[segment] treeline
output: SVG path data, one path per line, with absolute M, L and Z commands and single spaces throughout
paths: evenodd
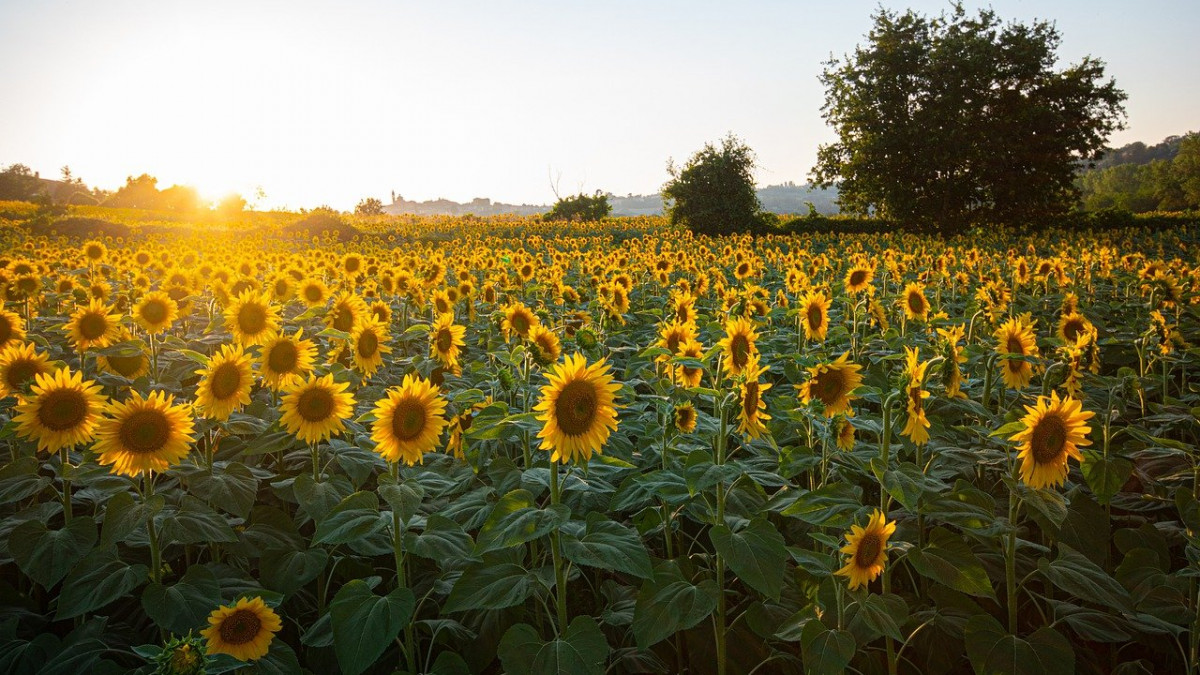
M 1200 209 L 1200 133 L 1193 132 L 1183 136 L 1173 136 L 1152 147 L 1139 142 L 1110 151 L 1091 169 L 1081 171 L 1077 178 L 1083 209 L 1089 211 L 1116 209 L 1138 213 Z
M 46 179 L 23 164 L 13 164 L 0 171 L 0 200 L 60 205 L 94 205 L 116 208 L 129 208 L 180 213 L 193 213 L 209 210 L 210 206 L 192 186 L 176 185 L 160 190 L 157 178 L 146 174 L 128 177 L 125 185 L 115 191 L 107 191 L 89 187 L 79 178 L 72 175 L 69 167 L 63 167 L 61 180 Z M 222 215 L 232 215 L 244 211 L 247 201 L 239 195 L 231 194 L 212 206 L 212 210 Z

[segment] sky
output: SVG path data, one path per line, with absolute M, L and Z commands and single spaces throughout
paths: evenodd
M 0 0 L 0 167 L 19 162 L 53 178 L 65 164 L 88 184 L 115 190 L 131 175 L 150 173 L 164 186 L 190 184 L 211 198 L 238 191 L 263 208 L 353 207 L 361 198 L 451 199 L 543 204 L 575 192 L 655 193 L 667 179 L 667 160 L 683 163 L 694 151 L 733 132 L 757 152 L 759 185 L 806 182 L 819 145 L 835 139 L 819 113 L 824 93 L 818 79 L 824 60 L 850 52 L 864 40 L 878 6 L 937 15 L 951 5 L 933 1 L 661 1 L 432 2 L 366 1 L 131 1 Z M 968 10 L 990 5 L 1003 20 L 1051 19 L 1061 31 L 1060 66 L 1090 55 L 1106 62 L 1108 72 L 1127 93 L 1128 128 L 1113 135 L 1110 143 L 1148 142 L 1200 129 L 1200 40 L 1200 1 L 1061 0 L 964 1 Z

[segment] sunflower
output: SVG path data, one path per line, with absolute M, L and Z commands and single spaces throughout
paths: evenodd
M 654 345 L 667 350 L 669 354 L 658 355 L 656 361 L 663 362 L 668 360 L 679 352 L 681 346 L 696 338 L 697 332 L 695 324 L 682 322 L 675 320 L 663 325 L 660 330 L 660 338 Z
M 930 393 L 922 388 L 929 362 L 921 363 L 919 359 L 919 351 L 915 348 L 906 347 L 906 374 L 910 380 L 906 390 L 907 423 L 901 433 L 918 446 L 926 444 L 930 437 L 928 431 L 930 424 L 926 416 L 924 406 L 924 399 L 929 397 Z
M 874 268 L 860 263 L 852 266 L 846 273 L 844 279 L 844 286 L 847 294 L 855 295 L 869 288 L 874 277 Z
M 1052 392 L 1050 397 L 1040 396 L 1035 406 L 1025 406 L 1027 413 L 1023 419 L 1026 428 L 1010 437 L 1011 441 L 1019 443 L 1018 459 L 1022 462 L 1020 469 L 1022 480 L 1036 490 L 1064 484 L 1068 471 L 1068 458 L 1072 457 L 1079 461 L 1083 459 L 1077 447 L 1090 445 L 1091 441 L 1087 437 L 1091 430 L 1086 421 L 1094 416 L 1094 412 L 1082 410 L 1082 402 L 1069 396 L 1061 400 L 1056 392 Z
M 717 343 L 724 351 L 726 371 L 735 376 L 741 374 L 744 368 L 749 364 L 752 357 L 758 354 L 756 343 L 758 335 L 750 321 L 743 317 L 737 317 L 726 321 L 726 337 Z
M 850 422 L 848 418 L 843 416 L 837 418 L 835 425 L 835 433 L 836 445 L 840 450 L 847 451 L 853 450 L 855 443 L 855 428 Z
M 82 372 L 72 373 L 68 367 L 54 373 L 37 375 L 32 390 L 32 396 L 16 405 L 14 420 L 17 432 L 23 438 L 36 439 L 38 449 L 52 453 L 61 449 L 89 443 L 93 438 L 106 401 L 101 394 L 102 388 L 91 381 L 84 382 Z
M 464 457 L 463 451 L 464 435 L 471 428 L 475 416 L 493 403 L 492 396 L 487 396 L 485 400 L 475 404 L 457 415 L 449 422 L 449 437 L 447 443 L 447 451 L 460 459 Z
M 518 301 L 504 306 L 503 311 L 504 315 L 502 327 L 506 342 L 511 340 L 514 335 L 525 339 L 533 326 L 540 324 L 538 317 L 526 306 Z
M 0 350 L 24 340 L 26 333 L 23 319 L 17 314 L 0 307 Z
M 119 338 L 120 316 L 110 313 L 111 309 L 98 299 L 92 299 L 88 305 L 77 307 L 66 327 L 71 342 L 77 349 L 104 348 L 114 343 Z
M 274 391 L 283 389 L 312 370 L 317 353 L 316 347 L 312 341 L 302 339 L 302 328 L 293 336 L 289 337 L 281 333 L 276 335 L 262 345 L 259 360 L 259 371 L 265 385 Z
M 279 309 L 270 302 L 268 294 L 251 290 L 246 290 L 236 297 L 225 311 L 225 323 L 233 335 L 235 342 L 247 346 L 260 345 L 270 340 L 278 331 L 280 327 Z
M 961 324 L 945 328 L 938 328 L 936 333 L 944 339 L 943 348 L 943 359 L 940 370 L 941 378 L 947 398 L 967 398 L 961 389 L 963 379 L 960 365 L 966 363 L 967 359 L 961 352 L 958 343 L 964 337 L 964 328 Z
M 386 326 L 370 313 L 364 313 L 351 331 L 351 343 L 353 347 L 353 358 L 355 367 L 369 378 L 376 372 L 382 363 L 383 355 L 392 351 L 386 344 L 390 337 Z
M 537 437 L 542 439 L 540 449 L 552 451 L 551 460 L 566 463 L 577 458 L 587 461 L 593 452 L 599 452 L 618 423 L 614 401 L 621 384 L 614 382 L 607 363 L 603 360 L 589 366 L 581 354 L 566 357 L 563 363 L 556 365 L 547 375 L 550 383 L 541 388 L 542 399 L 534 409 L 543 413 L 537 418 L 545 423 Z
M 99 454 L 100 465 L 113 465 L 113 473 L 135 477 L 146 471 L 163 472 L 186 457 L 193 442 L 193 419 L 187 405 L 174 405 L 174 396 L 155 390 L 146 398 L 135 390 L 126 402 L 109 402 L 106 417 L 100 421 L 93 450 Z
M 872 515 L 866 528 L 853 524 L 851 532 L 846 535 L 847 545 L 842 548 L 841 552 L 850 556 L 845 566 L 835 572 L 836 575 L 848 577 L 850 590 L 854 590 L 875 580 L 883 570 L 886 563 L 888 540 L 896 528 L 895 522 L 888 522 L 885 515 L 877 509 Z
M 176 302 L 163 291 L 155 291 L 146 294 L 134 308 L 133 315 L 135 322 L 150 334 L 164 333 L 179 316 L 179 308 Z
M 697 421 L 697 413 L 694 405 L 690 402 L 686 402 L 675 406 L 674 411 L 674 422 L 677 430 L 682 433 L 689 434 L 695 430 Z
M 759 439 L 767 430 L 763 422 L 772 418 L 764 412 L 767 405 L 761 396 L 773 385 L 758 382 L 759 376 L 767 370 L 767 366 L 760 366 L 758 356 L 752 358 L 744 370 L 742 376 L 744 380 L 739 387 L 739 397 L 740 403 L 738 417 L 739 421 L 738 432 L 743 433 L 753 439 Z
M 447 367 L 453 367 L 457 365 L 460 352 L 465 343 L 464 338 L 466 330 L 465 326 L 454 325 L 454 314 L 447 313 L 439 315 L 432 325 L 429 333 L 430 339 L 430 356 L 436 358 L 438 362 Z
M 226 654 L 242 661 L 258 660 L 267 654 L 274 636 L 282 627 L 281 619 L 270 607 L 266 606 L 261 597 L 242 598 L 232 605 L 219 607 L 208 616 L 209 627 L 200 632 L 207 640 L 207 654 Z
M 389 462 L 403 461 L 410 466 L 423 462 L 424 453 L 432 451 L 436 446 L 447 421 L 445 417 L 446 401 L 440 394 L 437 386 L 414 374 L 409 374 L 404 377 L 402 384 L 389 390 L 385 398 L 377 402 L 374 412 L 376 419 L 372 426 L 371 438 L 376 442 L 376 452 Z
M 98 368 L 103 371 L 121 376 L 129 380 L 134 380 L 149 373 L 150 359 L 143 347 L 135 354 L 129 356 L 121 355 L 97 355 L 97 362 Z M 131 339 L 130 331 L 123 327 L 119 337 L 119 341 L 127 341 Z
M 912 282 L 907 285 L 903 293 L 902 304 L 905 316 L 908 320 L 923 321 L 927 320 L 930 308 L 929 303 L 924 293 L 924 287 L 921 283 Z
M 539 324 L 530 329 L 528 338 L 535 361 L 542 367 L 546 367 L 556 362 L 561 355 L 561 346 L 559 338 L 555 332 Z
M 693 367 L 681 364 L 674 367 L 672 374 L 672 378 L 677 385 L 690 388 L 700 386 L 703 375 L 703 368 Z M 698 341 L 693 339 L 682 345 L 676 355 L 677 357 L 698 360 L 703 357 L 704 350 L 702 344 Z
M 385 325 L 390 325 L 392 320 L 392 309 L 387 303 L 377 300 L 368 307 L 369 312 Z
M 800 396 L 803 403 L 808 404 L 817 399 L 824 405 L 824 414 L 830 418 L 850 409 L 850 401 L 856 398 L 852 393 L 861 383 L 863 378 L 859 371 L 862 366 L 848 361 L 849 351 L 833 362 L 826 364 L 819 364 L 809 369 L 810 379 L 800 386 Z
M 82 253 L 89 263 L 94 263 L 102 261 L 107 257 L 108 251 L 104 244 L 98 241 L 93 240 L 85 243 L 82 248 Z
M 1032 326 L 1027 324 L 1019 318 L 1010 318 L 994 333 L 998 343 L 996 349 L 1001 356 L 1010 355 L 1016 357 L 1035 356 L 1039 354 Z M 1008 388 L 1021 389 L 1028 385 L 1033 375 L 1032 364 L 1020 358 L 1002 359 L 1001 369 L 1003 380 Z
M 359 322 L 363 320 L 368 313 L 368 309 L 364 300 L 350 291 L 342 291 L 334 300 L 324 320 L 327 327 L 348 333 L 352 332 Z
M 1069 344 L 1074 344 L 1081 335 L 1093 327 L 1091 322 L 1083 315 L 1075 311 L 1062 314 L 1058 326 L 1058 336 L 1065 342 Z
M 832 300 L 820 291 L 813 291 L 806 294 L 801 302 L 800 310 L 802 319 L 801 323 L 806 340 L 824 340 L 829 326 L 829 318 L 828 313 Z
M 289 386 L 281 402 L 282 417 L 280 421 L 288 432 L 309 443 L 316 443 L 344 431 L 344 421 L 352 415 L 355 401 L 353 395 L 347 392 L 348 383 L 335 383 L 331 374 L 319 378 L 310 373 L 305 380 L 295 382 Z
M 35 382 L 36 376 L 53 372 L 54 368 L 50 364 L 47 354 L 38 352 L 34 343 L 14 343 L 0 349 L 0 400 L 12 395 L 20 396 L 28 384 Z
M 301 283 L 297 292 L 298 297 L 302 300 L 307 307 L 315 307 L 325 304 L 329 297 L 329 290 L 325 283 L 318 279 L 308 279 Z
M 202 376 L 197 389 L 195 407 L 205 417 L 222 421 L 228 420 L 231 413 L 250 403 L 250 392 L 253 380 L 251 355 L 245 353 L 241 345 L 223 345 L 216 355 L 211 358 L 207 367 L 195 372 Z

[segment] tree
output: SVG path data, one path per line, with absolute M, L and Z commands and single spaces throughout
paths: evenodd
M 112 207 L 142 209 L 156 209 L 160 207 L 160 194 L 157 188 L 157 179 L 147 174 L 142 174 L 136 178 L 129 176 L 125 185 L 108 197 L 102 205 Z
M 27 166 L 20 164 L 12 164 L 0 173 L 0 200 L 12 200 L 29 201 L 34 199 L 43 192 L 41 180 L 38 175 Z
M 673 225 L 682 224 L 694 232 L 714 236 L 755 229 L 761 226 L 760 205 L 751 173 L 756 164 L 754 152 L 735 136 L 731 134 L 722 139 L 719 148 L 710 143 L 693 155 L 681 169 L 668 161 L 668 172 L 672 178 L 662 188 L 663 203 L 669 204 L 668 215 Z
M 232 193 L 222 198 L 216 205 L 215 209 L 218 214 L 225 218 L 230 218 L 241 214 L 245 209 L 247 202 L 240 194 Z
M 545 221 L 567 220 L 588 221 L 598 221 L 608 216 L 612 212 L 612 207 L 608 200 L 608 196 L 597 190 L 591 197 L 582 193 L 577 195 L 558 199 L 550 211 L 543 215 Z
M 823 188 L 838 184 L 841 209 L 950 229 L 985 223 L 1020 223 L 1069 210 L 1079 199 L 1073 180 L 1077 162 L 1097 159 L 1110 132 L 1123 128 L 1125 93 L 1104 77 L 1104 63 L 1090 57 L 1055 71 L 1060 35 L 1052 22 L 1002 23 L 992 10 L 982 10 L 972 19 L 958 3 L 951 12 L 932 19 L 909 11 L 901 15 L 885 9 L 877 10 L 867 43 L 841 59 L 830 59 L 820 79 L 827 89 L 822 114 L 840 135 L 837 142 L 821 146 L 812 176 Z
M 374 216 L 383 214 L 383 205 L 382 201 L 376 198 L 365 198 L 358 203 L 355 208 L 355 214 L 363 216 Z

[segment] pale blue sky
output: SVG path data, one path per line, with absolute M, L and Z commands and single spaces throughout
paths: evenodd
M 90 183 L 115 189 L 127 175 L 150 172 L 164 185 L 190 183 L 211 194 L 263 186 L 267 205 L 297 208 L 325 203 L 346 210 L 366 195 L 387 199 L 392 189 L 411 199 L 490 197 L 499 201 L 545 203 L 553 200 L 549 175 L 558 176 L 561 193 L 602 189 L 619 194 L 656 192 L 666 178 L 667 158 L 681 159 L 732 130 L 759 154 L 758 183 L 805 182 L 818 145 L 833 138 L 819 114 L 824 93 L 817 79 L 823 61 L 862 42 L 878 2 L 425 2 L 94 2 L 0 0 L 0 165 L 21 162 L 51 176 L 65 163 Z M 1088 54 L 1101 59 L 1128 95 L 1129 128 L 1113 137 L 1114 145 L 1200 130 L 1200 40 L 1200 1 L 1032 1 L 965 2 L 969 9 L 990 4 L 1004 20 L 1054 19 L 1064 37 L 1060 54 L 1065 64 Z M 935 13 L 950 7 L 945 1 L 883 2 L 884 6 Z

